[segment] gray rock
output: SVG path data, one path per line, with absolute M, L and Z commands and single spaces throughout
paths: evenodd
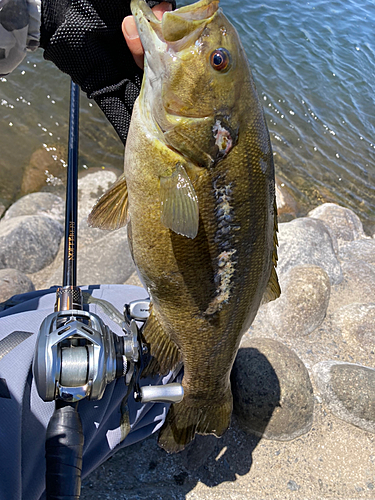
M 234 403 L 234 411 L 242 428 L 247 432 L 273 440 L 286 441 L 291 440 L 309 431 L 312 425 L 314 404 L 313 391 L 307 370 L 303 363 L 294 352 L 281 343 L 275 340 L 262 338 L 252 339 L 245 338 L 239 350 L 233 368 L 231 377 Z
M 344 276 L 344 282 L 352 287 L 357 288 L 361 287 L 363 292 L 363 302 L 367 302 L 369 297 L 375 296 L 375 267 L 362 260 L 352 260 L 350 261 L 346 261 L 341 264 Z
M 300 487 L 295 481 L 291 480 L 289 482 L 288 480 L 287 487 L 292 491 L 297 491 L 301 488 Z
M 367 303 L 370 297 L 375 297 L 375 266 L 361 260 L 355 260 L 351 261 L 345 261 L 341 263 L 341 266 L 344 278 L 342 282 L 337 286 L 332 286 L 329 308 L 329 312 L 332 312 L 341 307 L 353 303 Z
M 92 284 L 123 284 L 136 271 L 130 253 L 127 240 L 127 231 L 126 227 L 120 229 L 116 231 L 103 231 L 99 229 L 88 227 L 86 221 L 81 221 L 80 226 L 77 243 L 78 247 L 77 254 L 77 282 L 79 285 Z M 63 260 L 63 253 L 59 252 L 59 261 L 44 285 L 49 286 L 60 284 L 62 278 Z
M 362 223 L 357 215 L 351 210 L 333 203 L 325 203 L 309 212 L 308 216 L 314 218 L 322 220 L 327 226 L 331 234 L 338 240 L 351 241 L 365 237 Z
M 331 317 L 331 328 L 340 332 L 347 342 L 351 344 L 358 344 L 363 347 L 372 350 L 375 345 L 375 303 L 362 304 L 360 303 L 354 303 L 342 307 L 336 310 Z
M 323 321 L 325 317 L 329 301 L 331 287 L 329 278 L 326 272 L 320 266 L 309 266 L 305 265 L 292 267 L 287 274 L 283 274 L 280 280 L 280 284 L 282 292 L 279 298 L 271 302 L 267 305 L 266 320 L 281 338 L 297 337 L 307 335 L 316 329 Z
M 92 245 L 85 244 L 85 247 L 80 249 L 78 256 L 78 262 L 77 279 L 80 284 L 120 284 L 125 282 L 133 273 L 135 269 L 129 250 L 127 238 L 127 229 L 125 227 L 116 231 L 106 232 L 104 236 Z
M 5 221 L 0 221 L 0 268 L 14 268 L 26 273 L 33 273 L 38 271 L 52 262 L 58 250 L 63 231 L 62 225 L 49 217 L 32 215 L 26 216 L 13 217 Z
M 313 368 L 313 373 L 314 379 L 326 405 L 334 415 L 347 422 L 369 432 L 375 433 L 375 370 L 361 365 L 331 361 L 325 361 L 317 364 Z
M 217 438 L 211 435 L 202 436 L 200 435 L 196 435 L 195 438 L 191 444 L 181 452 L 180 457 L 182 465 L 188 470 L 196 470 L 203 465 L 207 460 L 210 455 L 214 452 L 217 445 Z
M 338 243 L 331 236 L 325 224 L 320 220 L 307 217 L 303 217 L 287 223 L 283 223 L 279 225 L 278 274 L 280 275 L 287 272 L 293 266 L 304 264 L 320 266 L 325 270 L 329 277 L 332 284 L 339 284 L 343 278 L 341 268 L 336 256 L 335 249 Z
M 58 222 L 62 225 L 64 225 L 65 215 L 65 201 L 61 198 L 51 193 L 41 192 L 37 193 L 32 193 L 21 198 L 12 205 L 7 211 L 4 216 L 4 220 L 8 220 L 13 217 L 17 217 L 27 215 L 40 215 L 47 216 Z
M 33 284 L 29 277 L 28 277 L 19 271 L 15 269 L 0 269 L 0 303 L 5 301 L 14 295 L 34 291 L 35 289 Z
M 110 170 L 97 170 L 99 171 L 89 172 L 78 180 L 78 215 L 80 220 L 87 218 L 98 198 L 116 181 L 117 177 L 116 173 Z
M 90 227 L 87 222 L 87 218 L 83 218 L 85 219 L 80 220 L 78 227 L 78 237 L 77 242 L 79 251 L 83 250 L 85 247 L 94 245 L 99 240 L 114 233 L 112 231 L 104 230 L 97 228 Z M 123 231 L 127 231 L 126 230 L 122 228 Z
M 340 260 L 344 261 L 357 260 L 362 260 L 368 263 L 375 264 L 375 240 L 371 238 L 365 238 L 367 239 L 356 240 L 348 243 L 340 247 L 338 256 Z

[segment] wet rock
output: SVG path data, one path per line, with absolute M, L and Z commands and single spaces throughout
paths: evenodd
M 266 320 L 272 327 L 275 332 L 282 338 L 287 338 L 308 335 L 318 327 L 324 320 L 329 302 L 330 292 L 331 287 L 329 278 L 327 274 L 320 266 L 296 266 L 290 269 L 288 273 L 281 276 L 280 283 L 282 293 L 278 299 L 269 303 L 266 310 Z
M 5 205 L 4 204 L 0 202 L 0 219 L 4 213 L 6 209 Z
M 358 344 L 363 347 L 372 350 L 375 345 L 375 303 L 362 304 L 360 303 L 354 303 L 342 307 L 336 310 L 331 317 L 331 328 L 340 332 L 347 342 L 354 344 Z
M 291 220 L 297 217 L 298 210 L 298 206 L 296 201 L 283 181 L 276 176 L 275 191 L 276 189 L 276 202 L 279 222 L 286 222 Z
M 286 441 L 291 440 L 307 432 L 312 425 L 314 404 L 312 387 L 307 370 L 303 363 L 294 352 L 276 340 L 261 338 L 251 339 L 245 338 L 238 352 L 231 375 L 234 404 L 234 411 L 242 428 L 247 432 L 273 440 Z
M 351 210 L 333 203 L 325 203 L 309 212 L 308 216 L 314 218 L 322 220 L 327 226 L 331 234 L 338 240 L 351 241 L 363 238 L 365 235 L 362 223 L 357 215 Z
M 62 225 L 64 225 L 65 215 L 65 201 L 60 197 L 52 193 L 40 192 L 38 193 L 32 193 L 21 198 L 17 201 L 9 208 L 4 216 L 4 220 L 7 220 L 13 217 L 28 215 L 40 215 L 47 216 L 57 221 Z
M 19 271 L 15 269 L 11 269 L 0 269 L 0 303 L 5 301 L 14 295 L 34 291 L 34 286 L 31 280 L 25 275 Z
M 357 260 L 362 260 L 368 263 L 375 264 L 375 240 L 371 238 L 365 238 L 367 239 L 356 240 L 348 243 L 340 247 L 338 256 L 340 260 L 344 261 Z
M 65 148 L 57 145 L 46 148 L 41 148 L 35 151 L 32 155 L 29 163 L 24 172 L 21 188 L 21 193 L 26 194 L 39 191 L 49 183 L 62 184 L 65 182 L 66 174 L 66 159 L 67 157 Z
M 38 271 L 52 262 L 55 257 L 59 247 L 61 238 L 63 234 L 63 228 L 58 222 L 48 217 L 42 216 L 30 215 L 26 216 L 13 217 L 8 220 L 2 220 L 0 223 L 0 268 L 14 268 L 26 273 L 32 273 Z
M 347 363 L 331 361 L 324 361 L 313 366 L 313 373 L 314 379 L 326 405 L 334 415 L 347 422 L 369 432 L 375 433 L 375 370 L 364 366 Z
M 303 264 L 314 265 L 322 267 L 329 277 L 332 284 L 337 284 L 341 282 L 343 277 L 339 261 L 337 259 L 335 249 L 338 247 L 336 239 L 332 238 L 325 224 L 320 220 L 307 217 L 295 219 L 287 223 L 283 223 L 279 225 L 278 274 L 281 275 L 294 266 Z

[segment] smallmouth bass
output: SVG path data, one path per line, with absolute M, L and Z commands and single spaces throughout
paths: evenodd
M 222 435 L 229 426 L 233 403 L 230 385 L 230 372 L 243 334 L 250 326 L 261 302 L 279 297 L 280 291 L 275 269 L 277 260 L 277 220 L 273 160 L 269 134 L 246 56 L 236 31 L 224 15 L 217 0 L 201 0 L 194 4 L 164 14 L 160 22 L 144 0 L 132 0 L 131 7 L 145 51 L 145 71 L 140 96 L 135 103 L 125 152 L 124 173 L 93 209 L 89 219 L 91 225 L 113 230 L 127 223 L 132 256 L 151 300 L 151 313 L 142 332 L 153 357 L 148 372 L 166 373 L 182 360 L 184 367 L 183 385 L 185 393 L 183 401 L 171 406 L 159 436 L 159 444 L 168 452 L 179 452 L 193 439 L 196 433 Z

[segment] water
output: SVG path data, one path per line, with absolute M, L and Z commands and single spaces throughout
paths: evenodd
M 41 150 L 49 153 L 42 158 L 50 157 L 52 162 L 60 165 L 59 176 L 64 179 L 67 155 L 70 85 L 70 77 L 62 73 L 50 62 L 43 60 L 42 50 L 29 56 L 12 74 L 0 79 L 0 174 L 1 178 L 0 193 L 0 201 L 7 205 L 21 195 L 22 178 L 34 152 Z M 94 101 L 89 101 L 81 91 L 80 114 L 80 153 L 79 166 L 81 170 L 93 167 L 105 168 L 116 167 L 122 172 L 123 166 L 123 146 L 117 135 Z M 50 171 L 45 176 L 46 183 L 56 181 Z
M 272 0 L 269 5 L 236 1 L 226 3 L 240 13 L 234 20 L 248 54 L 258 89 L 264 105 L 274 151 L 277 172 L 285 181 L 300 202 L 302 213 L 324 201 L 334 201 L 355 210 L 368 226 L 374 227 L 375 203 L 375 5 L 371 0 L 353 1 L 291 1 Z
M 333 201 L 353 209 L 360 216 L 369 232 L 375 232 L 375 5 L 374 0 L 309 1 L 294 0 L 290 1 L 274 0 L 267 4 L 237 0 L 221 0 L 221 6 L 238 30 L 248 56 L 260 96 L 264 106 L 275 156 L 276 173 L 299 202 L 299 216 L 325 201 Z M 13 74 L 0 82 L 0 170 L 1 176 L 0 199 L 8 203 L 19 197 L 22 174 L 35 150 L 42 148 L 50 150 L 58 145 L 65 146 L 67 141 L 69 78 L 63 75 L 38 52 L 29 57 Z M 81 168 L 113 166 L 122 169 L 123 148 L 115 133 L 98 108 L 83 97 L 81 103 Z M 63 151 L 58 148 L 55 162 L 64 162 Z

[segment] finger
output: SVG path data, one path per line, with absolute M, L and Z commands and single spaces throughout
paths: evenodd
M 157 5 L 152 9 L 154 11 L 153 12 L 158 19 L 161 20 L 162 16 L 163 16 L 164 12 L 173 10 L 172 9 L 172 5 L 168 2 L 161 2 L 161 3 Z
M 135 21 L 133 16 L 128 16 L 124 18 L 122 25 L 122 30 L 129 49 L 131 52 L 137 65 L 143 70 L 144 64 L 143 59 L 144 51 L 140 40 Z M 172 5 L 167 2 L 161 2 L 152 9 L 156 17 L 157 17 L 160 21 L 165 11 L 172 11 Z
M 144 52 L 137 29 L 135 21 L 133 16 L 128 16 L 123 19 L 122 25 L 122 31 L 129 49 L 132 54 L 137 65 L 143 70 L 143 60 Z

